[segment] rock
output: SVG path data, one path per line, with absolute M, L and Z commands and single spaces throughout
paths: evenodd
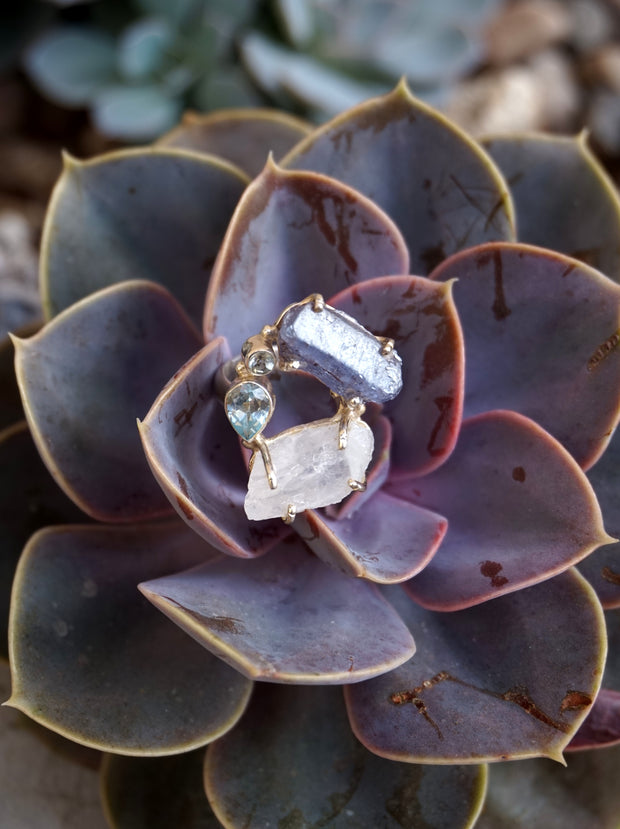
M 557 0 L 525 0 L 521 2 L 509 5 L 488 24 L 485 35 L 487 58 L 491 64 L 504 65 L 530 56 L 552 45 L 568 40 L 572 32 L 573 24 L 569 7 Z

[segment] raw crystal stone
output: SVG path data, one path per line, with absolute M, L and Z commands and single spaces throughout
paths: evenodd
M 267 389 L 258 382 L 245 381 L 232 387 L 226 394 L 225 403 L 226 414 L 235 431 L 246 441 L 251 441 L 267 423 L 272 413 L 273 401 Z
M 297 363 L 299 368 L 313 375 L 336 393 L 346 398 L 359 397 L 366 401 L 381 403 L 394 398 L 402 388 L 402 362 L 395 350 L 386 355 L 381 354 L 381 342 L 349 315 L 328 306 L 319 312 L 313 310 L 311 302 L 292 306 L 283 316 L 279 324 L 278 345 L 280 356 L 284 361 Z
M 334 418 L 308 423 L 285 431 L 267 441 L 277 479 L 277 488 L 270 489 L 261 453 L 256 452 L 250 474 L 245 505 L 246 516 L 253 520 L 285 516 L 289 505 L 293 505 L 298 513 L 305 509 L 325 506 L 339 502 L 352 491 L 348 483 L 349 479 L 363 482 L 372 456 L 374 441 L 372 431 L 363 420 L 354 420 L 350 425 L 347 444 L 343 450 L 338 448 L 339 422 Z

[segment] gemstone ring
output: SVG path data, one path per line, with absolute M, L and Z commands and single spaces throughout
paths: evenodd
M 338 503 L 352 491 L 365 489 L 366 473 L 374 447 L 372 431 L 362 419 L 367 402 L 384 403 L 394 398 L 402 389 L 402 362 L 391 339 L 375 336 L 352 317 L 326 304 L 321 294 L 314 294 L 287 307 L 273 325 L 264 326 L 260 333 L 250 337 L 244 342 L 240 356 L 222 365 L 216 379 L 217 390 L 223 399 L 227 417 L 245 446 L 253 450 L 245 509 L 248 519 L 259 520 L 278 516 L 290 524 L 299 511 Z M 276 403 L 269 375 L 297 371 L 312 375 L 329 388 L 339 407 L 333 417 L 296 426 L 266 439 L 262 433 L 272 416 Z

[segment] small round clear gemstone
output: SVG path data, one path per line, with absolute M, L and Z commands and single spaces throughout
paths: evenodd
M 247 369 L 253 374 L 259 376 L 265 375 L 271 372 L 275 367 L 275 356 L 271 351 L 265 350 L 258 350 L 252 352 L 247 359 Z

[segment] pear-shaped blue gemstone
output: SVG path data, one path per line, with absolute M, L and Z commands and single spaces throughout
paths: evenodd
M 230 423 L 238 434 L 246 441 L 251 441 L 265 426 L 272 414 L 273 401 L 267 389 L 258 382 L 248 381 L 243 381 L 230 389 L 226 395 L 225 402 L 226 413 Z

